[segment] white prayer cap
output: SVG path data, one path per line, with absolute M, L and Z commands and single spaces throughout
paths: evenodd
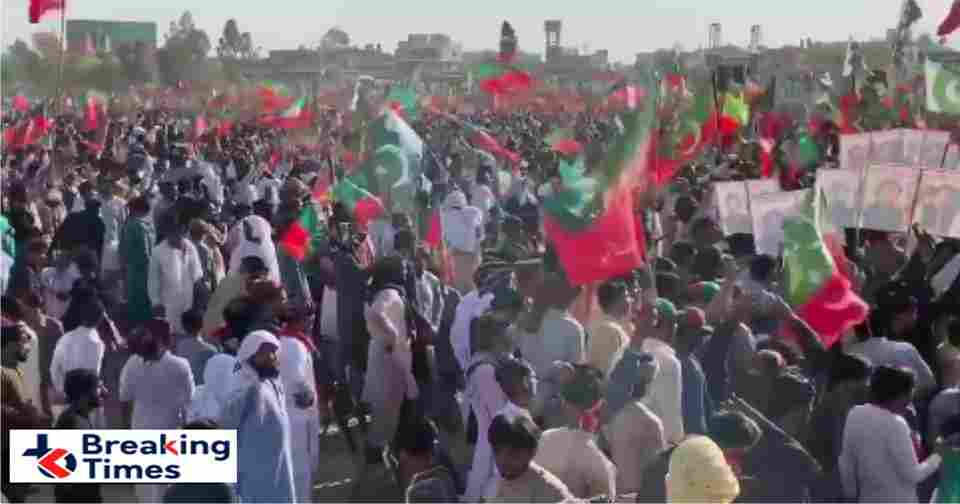
M 269 332 L 264 330 L 258 330 L 250 333 L 244 338 L 237 354 L 237 361 L 241 363 L 246 362 L 258 352 L 265 344 L 274 346 L 279 353 L 280 343 L 276 336 Z

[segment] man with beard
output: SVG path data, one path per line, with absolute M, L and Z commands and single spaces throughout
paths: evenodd
M 172 334 L 169 323 L 161 319 L 154 319 L 145 323 L 143 328 L 130 336 L 135 355 L 129 358 L 121 373 L 119 385 L 121 401 L 131 403 L 132 408 L 127 425 L 134 429 L 178 429 L 183 425 L 186 411 L 195 390 L 194 381 L 189 362 L 185 359 L 174 355 L 167 349 L 171 346 Z M 136 493 L 141 502 L 158 502 L 166 489 L 165 485 L 135 485 Z
M 0 418 L 0 441 L 5 461 L 9 461 L 10 429 L 21 429 L 42 428 L 49 425 L 48 421 L 29 400 L 20 365 L 28 361 L 33 345 L 33 333 L 24 323 L 14 325 L 7 325 L 0 329 L 0 343 L 2 347 L 2 380 L 0 384 L 2 391 L 2 414 Z M 9 463 L 4 463 L 0 468 L 2 472 L 2 491 L 8 502 L 24 502 L 28 494 L 28 484 L 10 484 Z
M 66 374 L 64 389 L 68 406 L 59 416 L 55 425 L 55 429 L 66 429 L 89 430 L 95 429 L 89 415 L 101 406 L 106 390 L 97 373 L 89 369 L 73 369 Z M 102 502 L 102 495 L 99 483 L 89 483 L 87 484 L 59 484 L 54 487 L 55 502 Z
M 244 337 L 237 355 L 238 366 L 232 378 L 232 392 L 220 422 L 223 429 L 237 429 L 238 459 L 237 492 L 242 502 L 296 502 L 300 500 L 309 500 L 310 496 L 296 497 L 291 454 L 291 429 L 285 403 L 285 396 L 280 377 L 278 352 L 281 345 L 276 336 L 266 331 L 254 331 Z

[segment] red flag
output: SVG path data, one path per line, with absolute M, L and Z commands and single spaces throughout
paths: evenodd
M 22 95 L 18 95 L 13 98 L 12 105 L 14 109 L 20 112 L 27 113 L 30 107 L 30 103 L 28 99 Z
M 442 223 L 439 210 L 434 210 L 431 217 L 428 231 L 425 236 L 424 241 L 428 246 L 435 249 L 440 247 L 442 236 Z
M 37 24 L 45 13 L 52 10 L 61 10 L 65 8 L 66 0 L 30 0 L 28 14 L 30 24 Z
M 636 234 L 637 228 L 633 211 L 633 198 L 629 191 L 622 191 L 622 196 L 612 198 L 603 215 L 596 219 L 587 229 L 580 231 L 570 231 L 548 214 L 544 219 L 545 231 L 555 247 L 557 255 L 572 285 L 581 285 L 595 281 L 602 281 L 629 272 L 643 264 L 643 260 Z
M 205 116 L 201 114 L 194 121 L 192 135 L 194 141 L 198 140 L 207 132 L 208 126 Z
M 52 122 L 41 114 L 30 119 L 24 120 L 18 125 L 9 127 L 4 130 L 3 139 L 5 146 L 14 147 L 23 147 L 35 144 L 48 134 L 52 126 Z
M 960 0 L 955 0 L 952 5 L 951 9 L 947 16 L 939 26 L 937 33 L 938 36 L 943 37 L 950 34 L 960 26 Z

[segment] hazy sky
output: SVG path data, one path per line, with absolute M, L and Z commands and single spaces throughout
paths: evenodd
M 501 20 L 508 19 L 516 28 L 522 50 L 543 53 L 543 21 L 549 17 L 563 20 L 562 45 L 581 47 L 588 44 L 591 50 L 607 48 L 616 61 L 632 61 L 635 52 L 681 44 L 689 50 L 706 44 L 709 23 L 722 23 L 725 43 L 747 44 L 751 24 L 762 25 L 765 45 L 796 44 L 801 37 L 811 36 L 816 40 L 845 40 L 851 35 L 861 39 L 880 35 L 895 25 L 902 0 L 586 0 L 562 2 L 547 0 L 279 0 L 268 1 L 182 0 L 68 0 L 68 18 L 157 21 L 160 43 L 170 21 L 189 8 L 198 26 L 206 30 L 214 46 L 227 18 L 235 17 L 244 31 L 251 31 L 256 44 L 266 49 L 293 48 L 318 41 L 327 28 L 338 25 L 347 31 L 355 43 L 380 42 L 390 51 L 410 32 L 441 32 L 449 34 L 467 49 L 495 48 Z M 57 15 L 50 14 L 38 25 L 27 24 L 27 0 L 1 0 L 3 46 L 19 37 L 27 39 L 34 32 L 57 30 Z M 933 32 L 948 11 L 952 0 L 917 0 L 924 13 L 917 30 Z

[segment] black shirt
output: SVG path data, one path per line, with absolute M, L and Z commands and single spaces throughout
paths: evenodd
M 54 490 L 55 501 L 59 503 L 96 503 L 103 502 L 99 483 L 84 483 L 82 484 L 56 484 Z M 93 429 L 93 425 L 87 416 L 80 413 L 71 406 L 62 412 L 55 424 L 55 429 L 67 429 L 88 430 Z

